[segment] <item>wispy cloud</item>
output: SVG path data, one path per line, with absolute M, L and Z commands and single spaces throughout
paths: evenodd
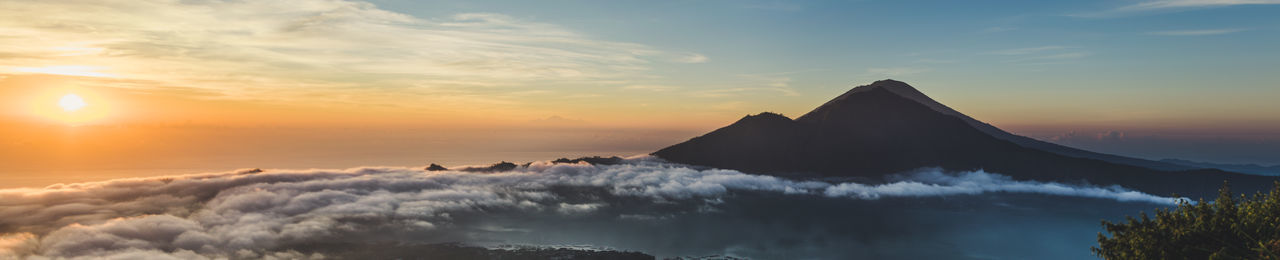
M 1031 59 L 1051 60 L 1074 59 L 1082 58 L 1093 55 L 1091 52 L 1085 52 L 1082 51 L 1078 52 L 1072 52 L 1053 54 L 1041 56 L 1034 57 Z
M 1112 9 L 1068 15 L 1070 16 L 1086 18 L 1096 18 L 1120 16 L 1134 14 L 1163 11 L 1173 11 L 1215 7 L 1233 6 L 1242 5 L 1269 5 L 1280 4 L 1280 0 L 1156 0 L 1152 1 L 1146 1 L 1134 4 L 1122 6 Z
M 777 73 L 743 74 L 737 76 L 744 81 L 732 84 L 739 87 L 710 89 L 691 92 L 691 96 L 709 98 L 715 98 L 737 96 L 746 93 L 758 92 L 771 93 L 777 93 L 786 96 L 799 96 L 800 94 L 790 84 L 792 77 L 788 76 L 796 72 L 782 72 Z
M 1121 7 L 1116 10 L 1129 11 L 1154 10 L 1160 9 L 1183 8 L 1220 7 L 1221 6 L 1246 5 L 1257 5 L 1280 4 L 1280 0 L 1159 0 L 1155 1 L 1149 1 Z
M 1245 31 L 1249 29 L 1240 29 L 1236 28 L 1234 29 L 1214 29 L 1192 30 L 1184 30 L 1162 31 L 1151 32 L 1145 33 L 1151 35 L 1176 36 L 1192 36 L 1215 35 L 1227 34 Z
M 867 75 L 872 76 L 893 77 L 911 75 L 918 74 L 930 71 L 930 69 L 926 68 L 904 67 L 889 67 L 885 68 L 871 68 L 867 69 Z
M 960 62 L 956 60 L 936 59 L 929 59 L 925 58 L 927 59 L 918 59 L 912 62 L 915 62 L 913 63 L 932 64 L 950 64 Z
M 1080 50 L 1076 47 L 1053 45 L 1045 46 L 1022 48 L 998 50 L 979 53 L 985 55 L 1008 56 L 1004 62 L 1021 63 L 1032 63 L 1041 64 L 1056 63 L 1068 60 L 1078 59 L 1090 56 L 1094 53 L 1088 51 Z
M 985 52 L 982 54 L 997 55 L 1023 55 L 1036 54 L 1051 51 L 1061 50 L 1070 48 L 1072 47 L 1058 46 L 1054 45 L 1052 46 L 1044 46 L 1023 48 L 1009 49 L 1000 50 Z
M 413 95 L 412 91 L 449 89 L 464 92 L 474 88 L 526 86 L 530 84 L 597 83 L 644 77 L 650 67 L 662 62 L 705 63 L 709 58 L 697 53 L 664 51 L 642 44 L 601 40 L 558 25 L 493 13 L 466 13 L 440 17 L 420 17 L 384 10 L 368 2 L 335 0 L 257 1 L 0 1 L 0 33 L 0 53 L 16 53 L 21 55 L 0 60 L 0 74 L 50 74 L 112 78 L 133 82 L 127 88 L 180 87 L 220 93 L 229 98 L 261 96 L 268 94 L 274 98 L 366 98 L 377 95 L 323 95 L 324 91 L 376 91 L 390 87 L 404 88 L 403 95 Z
M 676 86 L 660 85 L 629 85 L 622 87 L 622 89 L 629 90 L 640 90 L 660 92 L 670 91 L 680 89 Z
M 691 92 L 691 96 L 695 97 L 712 98 L 730 97 L 742 95 L 748 93 L 777 93 L 786 96 L 799 96 L 800 94 L 789 87 L 739 87 L 737 88 L 723 88 L 704 90 Z
M 694 53 L 690 53 L 682 55 L 675 59 L 675 62 L 686 63 L 707 63 L 710 59 L 706 56 L 700 54 Z
M 109 73 L 101 72 L 104 67 L 86 66 L 56 66 L 34 67 L 16 67 L 12 68 L 12 72 L 38 74 L 45 74 L 90 77 L 114 77 L 115 75 Z

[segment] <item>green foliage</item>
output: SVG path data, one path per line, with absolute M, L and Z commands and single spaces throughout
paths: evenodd
M 1242 195 L 1235 197 L 1225 182 L 1218 197 L 1213 203 L 1207 203 L 1202 199 L 1197 203 L 1183 202 L 1172 210 L 1158 209 L 1153 219 L 1143 212 L 1138 220 L 1130 216 L 1122 223 L 1101 222 L 1109 237 L 1099 232 L 1098 239 L 1099 245 L 1091 249 L 1099 257 L 1107 259 L 1280 259 L 1280 181 L 1268 194 L 1259 193 L 1249 197 Z

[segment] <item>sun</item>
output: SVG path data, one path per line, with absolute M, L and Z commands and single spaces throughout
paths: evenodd
M 71 112 L 79 110 L 84 107 L 88 105 L 83 98 L 75 94 L 65 94 L 58 102 L 58 106 L 62 108 L 64 111 Z
M 59 91 L 53 90 L 37 94 L 30 101 L 27 106 L 31 115 L 51 122 L 72 126 L 78 126 L 104 123 L 112 111 L 112 102 L 98 92 L 83 90 L 74 91 L 66 90 Z

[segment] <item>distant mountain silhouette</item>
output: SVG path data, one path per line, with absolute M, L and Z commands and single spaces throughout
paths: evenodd
M 511 171 L 519 166 L 510 162 L 503 161 L 486 167 L 469 167 L 458 169 L 458 171 L 471 172 L 480 172 L 485 173 L 496 172 Z
M 1163 162 L 1191 167 L 1199 169 L 1218 169 L 1228 171 L 1252 174 L 1277 176 L 1280 175 L 1280 165 L 1265 166 L 1257 164 L 1229 164 L 1219 163 L 1201 162 L 1177 159 L 1164 159 L 1160 162 Z
M 433 163 L 428 166 L 429 167 L 424 168 L 425 170 L 430 171 L 444 171 L 448 170 L 448 169 L 440 165 Z
M 594 165 L 612 165 L 621 164 L 624 159 L 616 156 L 608 157 L 593 156 L 591 157 L 581 157 L 576 159 L 560 158 L 552 161 L 552 163 L 557 163 L 576 164 L 581 162 L 585 162 Z
M 850 91 L 793 120 L 773 112 L 747 116 L 730 125 L 658 151 L 652 155 L 674 162 L 759 173 L 799 177 L 831 177 L 879 180 L 885 175 L 926 167 L 940 167 L 947 170 L 983 170 L 1008 175 L 1020 180 L 1055 181 L 1069 183 L 1116 184 L 1158 194 L 1209 195 L 1226 179 L 1238 190 L 1253 190 L 1269 187 L 1275 178 L 1245 175 L 1217 170 L 1182 170 L 1190 167 L 1091 152 L 1043 142 L 1009 133 L 966 116 L 934 101 L 905 83 L 891 80 L 882 80 Z
M 538 260 L 553 259 L 608 260 L 654 260 L 654 256 L 638 252 L 620 251 L 600 249 L 588 249 L 524 246 L 514 246 L 507 248 L 488 248 L 458 243 L 418 244 L 406 243 L 350 243 L 335 242 L 331 243 L 316 243 L 292 246 L 288 249 L 304 252 L 319 253 L 337 259 L 463 259 L 490 260 L 494 259 L 509 260 Z

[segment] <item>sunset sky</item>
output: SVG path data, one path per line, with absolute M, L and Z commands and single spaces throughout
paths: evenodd
M 0 177 L 10 181 L 4 186 L 38 186 L 63 181 L 261 167 L 348 167 L 367 165 L 473 164 L 592 155 L 629 155 L 645 153 L 727 124 L 746 114 L 771 111 L 795 117 L 852 87 L 888 77 L 904 81 L 961 112 L 1016 133 L 1095 150 L 1153 159 L 1176 158 L 1233 163 L 1280 164 L 1280 9 L 1280 0 L 932 1 L 680 1 L 654 2 L 564 1 L 352 1 L 325 0 L 251 1 L 7 1 L 0 2 L 0 107 Z M 83 101 L 83 107 L 59 106 L 70 94 Z

